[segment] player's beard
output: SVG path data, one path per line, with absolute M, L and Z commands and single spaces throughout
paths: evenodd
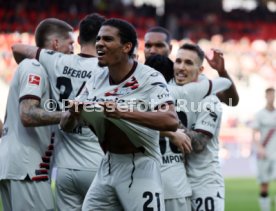
M 104 67 L 108 65 L 106 64 L 104 64 L 100 62 L 98 62 L 98 66 L 100 67 Z

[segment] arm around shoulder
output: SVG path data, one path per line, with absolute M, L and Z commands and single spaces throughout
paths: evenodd
M 36 58 L 36 54 L 37 54 L 38 47 L 29 45 L 21 44 L 14 44 L 13 46 L 12 44 L 12 49 L 13 55 L 17 63 L 20 63 L 23 59 L 28 58 Z

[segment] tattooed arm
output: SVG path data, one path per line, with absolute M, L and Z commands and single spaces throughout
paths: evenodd
M 188 137 L 190 137 L 193 150 L 195 153 L 199 153 L 203 151 L 204 150 L 206 146 L 208 141 L 213 137 L 211 136 L 213 135 L 209 134 L 208 135 L 201 132 L 192 130 L 185 128 L 184 131 Z
M 45 126 L 45 125 L 58 124 L 60 121 L 62 112 L 58 112 L 54 111 L 53 112 L 47 111 L 41 108 L 40 107 L 40 101 L 35 99 L 23 99 L 20 103 L 20 116 L 22 124 L 26 127 Z

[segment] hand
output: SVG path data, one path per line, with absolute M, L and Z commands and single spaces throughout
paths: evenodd
M 104 103 L 100 103 L 98 104 L 104 108 L 104 113 L 106 117 L 114 118 L 118 119 L 122 118 L 123 114 L 123 113 L 122 109 L 119 108 L 117 104 L 118 103 L 112 102 L 102 102 Z
M 260 159 L 265 159 L 266 158 L 266 154 L 265 149 L 263 146 L 259 146 L 257 150 L 257 157 Z
M 186 135 L 182 129 L 178 129 L 171 138 L 170 140 L 173 144 L 177 146 L 182 153 L 190 153 L 192 150 L 191 139 Z
M 66 106 L 70 109 L 68 109 L 70 114 L 74 116 L 79 116 L 81 111 L 82 111 L 83 107 L 84 104 L 82 102 L 71 100 L 68 101 L 68 106 Z
M 223 72 L 225 72 L 225 65 L 224 61 L 223 54 L 220 50 L 216 49 L 210 49 L 213 51 L 213 55 L 212 59 L 210 58 L 206 55 L 205 56 L 206 59 L 209 64 L 213 69 L 217 70 L 218 73 Z

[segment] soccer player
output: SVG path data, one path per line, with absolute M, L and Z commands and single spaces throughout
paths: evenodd
M 149 29 L 146 33 L 144 37 L 144 49 L 145 59 L 152 55 L 156 55 L 157 54 L 167 56 L 171 53 L 172 48 L 171 41 L 171 36 L 169 31 L 162 27 L 158 26 Z M 218 76 L 226 78 L 232 81 L 232 85 L 226 90 L 222 92 L 217 93 L 217 95 L 221 101 L 230 106 L 235 106 L 238 104 L 239 100 L 239 96 L 234 83 L 233 82 L 231 78 L 225 69 L 218 69 Z M 212 62 L 209 62 L 210 66 L 215 69 Z
M 87 191 L 96 173 L 98 167 L 103 156 L 103 152 L 94 133 L 86 126 L 80 126 L 75 128 L 70 134 L 63 131 L 59 131 L 59 136 L 55 148 L 54 160 L 57 167 L 56 190 L 56 198 L 58 210 L 80 210 Z M 63 103 L 70 99 L 74 99 L 85 85 L 87 80 L 93 76 L 94 70 L 98 68 L 98 61 L 96 57 L 96 51 L 95 47 L 96 37 L 101 26 L 105 19 L 101 16 L 97 14 L 90 14 L 80 21 L 79 28 L 79 33 L 78 41 L 81 47 L 81 53 L 77 55 L 68 55 L 43 49 L 39 49 L 31 46 L 15 46 L 14 49 L 20 47 L 25 55 L 29 55 L 36 56 L 39 61 L 46 69 L 51 84 L 52 98 L 58 102 L 59 109 L 63 109 L 67 106 Z
M 190 139 L 183 131 L 184 127 L 175 132 L 161 132 L 160 144 L 160 148 L 162 156 L 161 174 L 164 187 L 165 204 L 166 210 L 191 210 L 191 203 L 190 198 L 192 194 L 192 191 L 186 175 L 186 171 L 184 165 L 185 153 L 190 153 L 192 149 Z M 183 101 L 185 106 L 180 106 L 177 108 L 179 117 L 182 121 L 183 125 L 187 126 L 187 120 L 185 112 L 189 112 L 196 111 L 196 104 L 209 94 L 203 91 L 207 90 L 201 83 L 197 82 L 195 83 L 189 83 L 184 86 L 175 86 L 178 84 L 171 85 L 167 85 L 171 95 L 174 99 L 175 103 L 179 105 L 179 102 Z M 161 72 L 168 81 L 173 80 L 174 74 L 173 68 L 174 64 L 168 57 L 159 55 L 153 55 L 148 58 L 145 63 L 150 66 Z M 214 82 L 212 93 L 216 93 L 216 80 Z M 231 83 L 227 87 L 223 87 L 226 89 L 230 87 Z M 173 175 L 178 178 L 176 181 Z
M 45 110 L 46 103 L 49 98 L 49 85 L 47 75 L 41 64 L 36 59 L 25 59 L 20 63 L 11 83 L 7 103 L 7 107 L 1 143 L 0 144 L 0 189 L 4 210 L 54 210 L 54 206 L 48 174 L 52 152 L 50 143 L 51 135 L 51 127 L 45 125 L 56 124 L 60 122 L 61 112 L 50 112 Z M 35 39 L 37 47 L 62 51 L 65 53 L 69 53 L 73 51 L 73 28 L 65 22 L 54 18 L 49 18 L 40 22 L 35 31 Z
M 276 121 L 275 123 L 276 116 L 276 112 L 274 104 L 275 98 L 275 89 L 271 87 L 265 90 L 265 94 L 266 102 L 265 108 L 264 108 L 257 113 L 255 119 L 253 123 L 253 143 L 255 146 L 257 153 L 257 177 L 260 184 L 260 197 L 259 201 L 261 210 L 264 211 L 270 210 L 270 199 L 268 194 L 269 190 L 269 183 L 276 179 L 276 157 L 275 153 L 276 141 Z
M 189 110 L 181 115 L 179 115 L 182 122 L 187 128 L 184 128 L 184 132 L 188 135 L 191 141 L 193 151 L 187 155 L 186 169 L 188 178 L 192 188 L 192 195 L 191 199 L 192 205 L 192 210 L 209 210 L 224 211 L 224 180 L 222 176 L 218 157 L 219 145 L 218 138 L 220 127 L 222 112 L 221 104 L 218 98 L 214 95 L 211 95 L 204 98 L 200 103 L 196 105 L 196 112 Z M 174 79 L 173 83 L 177 85 L 183 85 L 195 81 L 197 81 L 204 68 L 202 65 L 204 58 L 204 53 L 198 45 L 190 44 L 183 44 L 180 48 L 177 53 L 174 65 Z M 206 59 L 212 62 L 214 69 L 224 68 L 224 63 L 223 58 L 219 51 L 215 50 L 213 59 Z
M 170 95 L 167 89 L 166 82 L 163 77 L 151 68 L 133 60 L 132 56 L 137 40 L 135 29 L 128 22 L 118 19 L 110 19 L 104 22 L 97 36 L 96 47 L 100 66 L 107 66 L 97 73 L 88 81 L 84 90 L 79 98 L 94 103 L 100 102 L 104 109 L 104 115 L 95 122 L 91 120 L 90 125 L 93 129 L 106 153 L 101 163 L 95 178 L 86 196 L 82 210 L 145 210 L 149 209 L 158 210 L 164 210 L 164 206 L 163 195 L 160 172 L 160 166 L 159 133 L 157 130 L 163 130 L 174 131 L 177 129 L 178 121 Z M 143 102 L 148 109 L 147 112 L 137 111 L 128 111 L 122 112 L 118 107 L 119 102 Z M 78 122 L 76 118 L 79 115 L 71 109 L 62 116 L 61 127 L 69 131 Z

